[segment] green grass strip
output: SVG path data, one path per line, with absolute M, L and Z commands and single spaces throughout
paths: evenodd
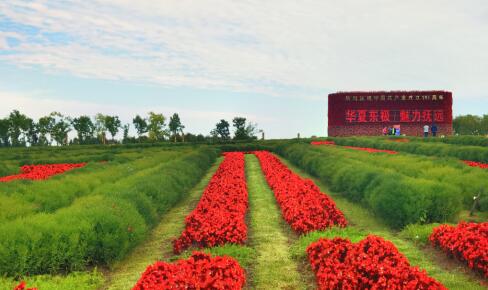
M 153 230 L 148 239 L 139 246 L 124 260 L 114 265 L 113 270 L 107 276 L 107 282 L 102 289 L 116 290 L 123 289 L 131 289 L 135 284 L 147 267 L 149 265 L 154 263 L 158 260 L 169 260 L 173 255 L 172 239 L 180 235 L 184 228 L 184 219 L 194 208 L 198 202 L 202 193 L 222 160 L 221 157 L 209 170 L 202 180 L 198 184 L 195 188 L 193 188 L 188 196 L 166 213 L 157 227 Z
M 318 232 L 308 236 L 301 237 L 299 241 L 294 246 L 292 250 L 293 256 L 298 258 L 305 259 L 306 255 L 305 251 L 306 245 L 321 237 L 331 238 L 334 236 L 349 237 L 354 243 L 358 241 L 364 236 L 368 234 L 373 234 L 384 238 L 392 242 L 402 254 L 406 256 L 410 264 L 426 270 L 429 275 L 439 281 L 445 286 L 450 289 L 470 290 L 481 289 L 487 289 L 481 285 L 482 278 L 460 263 L 454 260 L 447 258 L 444 253 L 430 247 L 422 247 L 416 246 L 414 241 L 409 240 L 390 228 L 367 209 L 359 205 L 348 200 L 339 194 L 330 191 L 326 185 L 295 166 L 283 158 L 279 159 L 297 174 L 305 178 L 310 178 L 321 188 L 322 192 L 327 193 L 335 202 L 338 207 L 345 215 L 349 223 L 348 227 L 344 230 L 339 230 L 333 229 L 331 233 L 322 233 Z M 316 235 L 316 239 L 312 238 Z
M 84 290 L 90 290 L 97 289 L 103 285 L 103 277 L 101 272 L 95 270 L 91 272 L 78 272 L 72 273 L 66 276 L 60 275 L 40 275 L 28 277 L 22 279 L 27 283 L 27 287 L 35 287 L 40 290 L 65 290 L 69 289 Z M 1 277 L 0 280 L 0 289 L 11 290 L 20 283 L 12 278 Z
M 248 275 L 249 286 L 253 289 L 301 289 L 305 288 L 298 271 L 298 264 L 291 257 L 289 241 L 289 235 L 287 235 L 278 205 L 276 203 L 273 193 L 268 186 L 266 181 L 262 173 L 261 168 L 257 159 L 254 155 L 246 155 L 246 172 L 250 206 L 250 229 L 249 238 L 250 246 L 256 250 L 257 256 L 253 266 L 251 275 Z

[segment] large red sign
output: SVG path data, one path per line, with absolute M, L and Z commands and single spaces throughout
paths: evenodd
M 386 125 L 399 124 L 429 124 L 433 123 L 440 124 L 452 124 L 452 93 L 444 91 L 380 91 L 378 92 L 342 92 L 330 94 L 328 102 L 328 122 L 329 126 L 343 126 L 373 124 L 382 124 Z

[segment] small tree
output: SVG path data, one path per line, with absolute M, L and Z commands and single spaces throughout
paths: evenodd
M 166 125 L 165 123 L 166 119 L 163 114 L 157 114 L 153 112 L 149 112 L 149 121 L 148 125 L 149 139 L 155 141 L 159 141 L 164 140 L 164 137 L 168 135 L 168 131 L 165 129 Z
M 245 140 L 249 138 L 246 131 L 246 118 L 240 117 L 235 117 L 233 120 L 233 125 L 235 129 L 234 135 L 234 139 L 237 140 Z
M 219 123 L 216 124 L 216 128 L 210 132 L 212 136 L 220 138 L 222 141 L 226 141 L 230 139 L 229 123 L 226 120 L 222 119 L 221 119 Z
M 47 135 L 51 132 L 55 122 L 54 118 L 49 115 L 39 118 L 37 125 L 39 133 L 39 144 L 42 146 L 50 145 L 52 142 L 52 137 L 51 135 L 48 141 Z
M 54 120 L 54 124 L 50 133 L 58 145 L 67 145 L 68 143 L 68 134 L 71 130 L 71 121 L 69 117 L 65 117 L 65 116 L 58 112 L 54 112 L 50 114 L 52 115 L 51 116 Z
M 73 127 L 77 132 L 78 140 L 79 144 L 84 144 L 92 138 L 95 128 L 95 126 L 90 118 L 91 117 L 85 116 L 87 115 L 83 115 L 81 116 L 73 119 L 72 122 Z
M 0 146 L 8 146 L 10 145 L 9 138 L 9 125 L 10 123 L 8 119 L 0 119 Z
M 118 132 L 121 126 L 121 122 L 118 116 L 110 116 L 106 115 L 105 118 L 104 123 L 105 121 L 105 127 L 110 132 L 113 142 L 115 136 Z
M 123 143 L 128 143 L 129 138 L 129 134 L 130 124 L 126 124 L 122 126 L 123 130 Z
M 177 134 L 179 131 L 182 135 L 183 140 L 184 142 L 184 138 L 183 131 L 184 127 L 181 122 L 179 115 L 176 113 L 174 113 L 170 118 L 169 126 L 169 130 L 173 133 L 174 138 L 174 142 L 178 141 L 177 140 Z
M 28 117 L 17 110 L 15 110 L 10 113 L 9 118 L 9 133 L 11 144 L 14 146 L 24 146 L 25 144 L 25 137 L 26 133 L 21 140 L 22 133 L 23 134 L 26 130 L 28 126 Z
M 138 135 L 139 139 L 143 134 L 148 132 L 148 126 L 147 121 L 146 119 L 139 116 L 139 115 L 135 115 L 137 116 L 133 119 L 133 123 Z
M 106 116 L 100 113 L 97 113 L 95 117 L 95 131 L 97 135 L 97 137 L 102 144 L 106 144 L 106 133 L 107 129 L 105 120 L 106 118 Z

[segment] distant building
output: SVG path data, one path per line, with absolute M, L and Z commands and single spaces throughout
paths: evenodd
M 423 126 L 436 124 L 438 130 L 437 135 L 452 135 L 452 93 L 445 91 L 391 91 L 359 92 L 339 92 L 328 95 L 328 136 L 360 136 L 365 135 L 369 136 L 382 135 L 383 127 L 400 127 L 400 133 L 409 136 L 423 136 Z

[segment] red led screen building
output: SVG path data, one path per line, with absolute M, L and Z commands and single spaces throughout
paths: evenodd
M 436 125 L 438 129 L 438 135 L 452 135 L 452 93 L 445 91 L 379 91 L 377 92 L 341 92 L 330 94 L 328 98 L 328 136 L 343 136 L 382 135 L 383 128 L 387 127 L 400 126 L 401 133 L 410 136 L 423 136 L 423 125 Z

